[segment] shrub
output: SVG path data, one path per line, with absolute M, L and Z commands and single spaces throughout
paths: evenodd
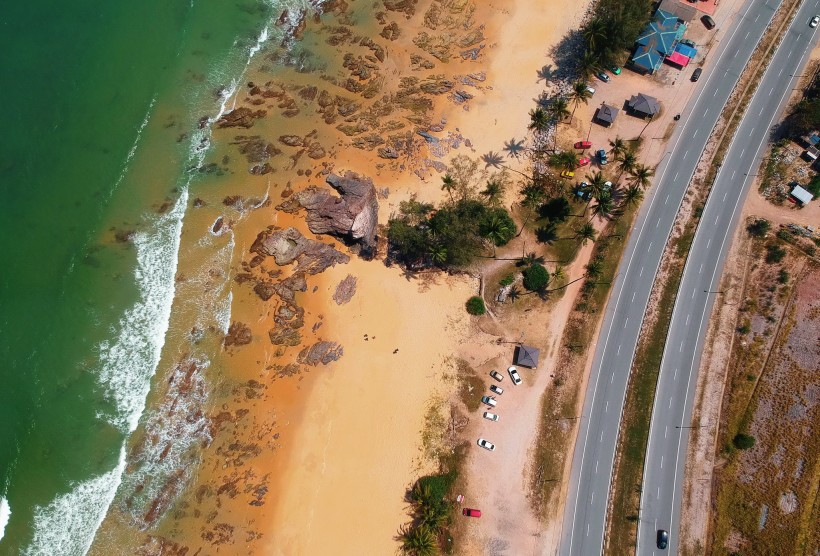
M 502 208 L 487 209 L 481 217 L 478 228 L 479 234 L 483 237 L 488 239 L 495 245 L 499 247 L 507 244 L 516 234 L 516 225 L 507 211 Z
M 467 301 L 466 305 L 466 309 L 469 314 L 473 315 L 478 316 L 482 315 L 486 313 L 486 309 L 484 301 L 482 297 L 478 296 L 473 296 Z
M 523 284 L 525 288 L 531 291 L 541 291 L 545 289 L 549 283 L 550 276 L 548 270 L 542 265 L 537 263 L 536 262 L 523 271 Z
M 515 279 L 514 274 L 511 273 L 507 275 L 500 281 L 500 286 L 508 286 L 514 283 Z
M 755 437 L 741 433 L 738 433 L 733 440 L 733 444 L 737 449 L 744 450 L 751 449 L 755 444 Z
M 571 207 L 568 200 L 562 196 L 551 199 L 543 205 L 540 210 L 540 215 L 545 218 L 551 221 L 560 222 L 565 222 L 571 213 Z
M 751 330 L 749 323 L 745 323 L 739 327 L 738 326 L 737 331 L 742 334 L 748 334 Z
M 765 258 L 766 263 L 772 264 L 781 262 L 786 254 L 786 250 L 775 243 L 770 243 L 766 245 L 767 252 Z
M 780 284 L 784 284 L 788 283 L 789 279 L 789 274 L 785 269 L 781 268 L 779 272 L 778 281 Z
M 755 237 L 760 238 L 765 237 L 769 230 L 770 224 L 768 220 L 764 219 L 757 219 L 751 223 L 747 226 L 747 230 L 749 234 Z

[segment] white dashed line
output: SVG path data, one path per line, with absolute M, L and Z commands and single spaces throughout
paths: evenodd
M 742 150 L 740 156 L 741 158 L 745 152 L 745 148 L 743 149 Z
M 667 204 L 669 199 L 669 195 L 667 195 L 665 199 L 664 204 L 665 205 Z
M 709 240 L 707 242 L 707 250 L 709 247 L 711 242 L 711 238 L 709 238 Z
M 659 217 L 656 224 L 656 228 L 658 228 L 661 220 L 661 218 Z
M 668 432 L 668 426 L 666 426 L 665 429 L 664 437 L 667 438 Z
M 626 328 L 628 324 L 628 320 L 629 320 L 627 316 L 625 319 L 624 326 L 624 328 Z
M 684 341 L 681 341 L 679 349 L 679 352 L 682 352 L 683 344 L 684 346 Z
M 688 155 L 688 150 L 686 151 L 685 152 L 683 156 L 683 160 L 684 158 L 685 160 Z
M 703 267 L 703 263 L 701 263 L 699 270 L 699 274 L 702 273 Z M 688 320 L 687 323 L 688 325 Z
M 605 407 L 605 413 L 607 412 L 608 408 L 608 402 L 607 400 Z
M 723 200 L 724 202 L 726 199 L 728 194 L 728 190 L 724 195 Z
M 595 473 L 597 474 L 598 472 L 599 461 L 597 460 L 596 459 Z
M 657 492 L 657 497 L 659 500 L 660 496 L 660 487 L 658 487 Z
M 634 302 L 636 294 L 636 292 L 633 292 L 632 301 L 633 302 Z
M 617 349 L 617 351 L 616 355 L 619 355 L 620 354 L 621 346 L 620 344 Z M 608 402 L 607 403 L 608 405 Z
M 600 436 L 599 442 L 602 442 L 603 435 L 603 431 L 602 429 Z
M 676 181 L 679 174 L 679 172 L 676 172 L 676 173 L 673 179 L 673 182 Z
M 774 88 L 773 86 L 769 93 L 769 97 L 771 95 L 774 89 Z
M 736 169 L 735 171 L 734 169 L 732 175 L 730 179 L 734 179 L 736 173 Z
M 664 458 L 662 454 L 660 462 L 660 469 L 663 469 L 663 460 Z
M 690 320 L 690 316 L 692 315 L 688 314 L 690 315 L 687 315 L 686 322 L 687 327 L 688 325 Z
M 591 494 L 590 503 L 590 505 L 594 505 L 594 490 Z
M 676 380 L 677 375 L 678 371 L 678 367 L 677 369 L 676 367 L 673 375 L 673 380 Z
M 670 396 L 669 403 L 669 407 L 671 410 L 673 399 L 673 398 L 674 397 Z
M 643 269 L 643 268 L 642 266 L 639 273 L 639 277 L 642 277 Z

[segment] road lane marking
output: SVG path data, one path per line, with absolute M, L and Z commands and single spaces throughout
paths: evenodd
M 750 132 L 750 134 L 748 135 L 753 136 L 755 129 L 753 128 Z
M 636 294 L 636 292 L 633 292 L 633 294 L 631 302 L 634 302 Z
M 735 58 L 739 52 L 739 48 L 737 51 L 736 49 L 734 56 L 733 54 L 733 58 Z
M 599 443 L 602 442 L 603 435 L 603 431 L 602 429 L 600 436 Z
M 628 320 L 629 320 L 627 316 L 625 319 L 624 326 L 624 328 L 626 328 L 628 324 Z
M 643 268 L 642 266 L 639 273 L 639 277 L 642 277 L 643 269 Z
M 728 190 L 724 195 L 723 200 L 724 202 L 726 199 L 728 194 Z
M 683 156 L 683 159 L 686 159 L 688 155 L 688 151 L 689 153 L 688 149 L 687 152 L 686 150 Z
M 688 314 L 686 320 L 686 325 L 688 326 L 690 319 L 691 314 Z
M 695 295 L 696 291 L 693 287 L 692 297 L 691 295 L 692 299 L 693 299 Z
M 673 399 L 673 398 L 674 397 L 670 396 L 669 403 L 669 407 L 671 410 Z
M 669 195 L 667 195 L 665 201 L 664 200 L 664 205 L 666 205 L 669 199 Z
M 757 22 L 758 19 L 760 14 L 758 13 L 754 21 L 755 22 Z
M 667 438 L 668 430 L 668 426 L 669 425 L 665 426 L 664 438 Z
M 673 182 L 678 180 L 677 179 L 679 174 L 679 172 L 676 172 L 676 173 L 673 179 Z
M 610 382 L 613 383 L 614 379 L 614 375 L 615 377 L 614 372 L 611 376 L 611 378 Z
M 661 220 L 661 218 L 659 217 L 656 224 L 656 228 L 660 227 L 659 226 L 659 224 Z
M 743 149 L 742 150 L 740 156 L 741 158 L 745 152 L 745 148 Z
M 589 533 L 590 526 L 588 522 L 587 526 L 587 530 L 586 534 L 588 537 Z
M 696 129 L 694 133 L 693 134 L 693 138 L 694 140 L 697 136 L 699 131 L 699 129 Z
M 652 246 L 653 242 L 650 242 L 650 243 L 647 250 L 650 251 L 651 251 Z
M 707 250 L 709 247 L 711 242 L 711 238 L 709 238 L 709 240 L 707 242 Z
M 701 263 L 699 271 L 699 274 L 702 273 L 703 267 L 703 263 Z M 687 319 L 687 323 L 688 325 L 688 321 Z
M 713 97 L 716 96 L 717 92 L 718 92 L 716 88 L 713 94 Z
M 679 352 L 682 352 L 683 344 L 684 346 L 684 341 L 681 341 L 679 349 Z
M 663 460 L 664 458 L 662 454 L 660 462 L 660 469 L 663 469 Z
M 657 497 L 659 500 L 660 496 L 660 487 L 658 487 L 657 492 Z
M 750 31 L 747 31 L 747 32 L 744 38 L 744 42 L 747 39 L 750 33 Z
M 769 95 L 770 97 L 773 92 L 774 88 L 774 87 L 772 87 L 769 93 Z
M 622 345 L 619 345 L 617 351 L 616 355 L 619 355 L 620 354 L 621 346 Z M 607 403 L 608 405 L 608 402 Z
M 595 471 L 596 475 L 598 472 L 599 460 L 596 460 Z
M 591 506 L 594 505 L 594 490 L 591 494 L 590 503 Z
M 679 368 L 675 368 L 674 374 L 673 376 L 673 380 L 676 380 L 678 369 Z
M 779 77 L 782 74 L 783 70 L 782 66 L 778 74 Z
M 605 407 L 605 412 L 607 412 L 608 408 L 608 402 L 607 400 Z M 597 465 L 597 462 L 596 463 Z
M 736 173 L 736 169 L 735 171 L 734 169 L 732 175 L 730 179 L 734 179 Z

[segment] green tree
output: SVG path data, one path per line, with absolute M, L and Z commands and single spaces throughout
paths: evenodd
M 736 448 L 743 450 L 751 449 L 755 444 L 755 439 L 753 436 L 747 435 L 743 433 L 738 433 L 733 439 L 733 443 Z
M 488 209 L 479 224 L 479 234 L 490 241 L 493 245 L 499 247 L 505 245 L 515 236 L 516 230 L 515 223 L 505 209 L 501 208 Z
M 572 86 L 572 90 L 570 94 L 570 101 L 573 105 L 573 109 L 570 118 L 572 120 L 574 113 L 579 105 L 582 103 L 587 104 L 592 95 L 589 91 L 586 82 L 582 81 L 576 81 Z
M 548 160 L 550 166 L 561 169 L 570 170 L 574 170 L 578 165 L 579 157 L 577 153 L 573 151 L 562 151 L 551 155 Z
M 535 264 L 542 265 L 546 262 L 543 256 L 540 256 L 533 252 L 530 252 L 521 257 L 518 262 L 518 266 L 528 267 Z
M 588 51 L 593 52 L 598 52 L 601 47 L 609 40 L 605 21 L 599 17 L 595 17 L 586 24 L 582 29 L 581 33 Z
M 585 267 L 586 271 L 585 276 L 593 280 L 600 278 L 603 272 L 603 263 L 600 258 L 596 257 L 589 262 Z
M 632 150 L 625 150 L 621 155 L 619 162 L 619 181 L 624 172 L 631 173 L 635 169 L 637 162 L 637 158 L 635 154 Z
M 549 107 L 549 112 L 552 117 L 555 121 L 560 122 L 566 119 L 570 114 L 567 101 L 561 97 L 556 97 L 552 103 Z
M 602 68 L 598 55 L 593 51 L 586 48 L 578 63 L 579 74 L 584 78 L 589 79 L 594 74 L 598 72 Z
M 610 153 L 614 159 L 619 160 L 622 154 L 624 154 L 627 150 L 627 146 L 624 140 L 618 136 L 616 136 L 615 139 L 609 141 L 610 149 Z
M 654 175 L 654 170 L 642 164 L 635 164 L 634 168 L 630 172 L 631 176 L 630 183 L 638 186 L 644 189 L 650 185 L 651 179 Z
M 522 224 L 521 228 L 516 235 L 520 236 L 529 221 L 544 201 L 546 194 L 544 188 L 536 184 L 529 184 L 522 189 L 521 192 L 522 197 L 521 206 L 527 211 L 525 220 Z
M 414 526 L 409 526 L 405 527 L 400 536 L 402 544 L 402 550 L 410 556 L 432 556 L 438 553 L 438 549 L 437 540 L 435 532 L 425 525 Z
M 442 184 L 441 188 L 449 194 L 450 200 L 452 203 L 453 199 L 453 192 L 456 188 L 456 183 L 454 178 L 449 174 L 445 174 L 442 179 Z
M 545 290 L 549 283 L 550 279 L 549 273 L 543 265 L 535 263 L 527 267 L 523 272 L 523 284 L 525 288 L 531 291 L 538 292 Z
M 637 184 L 632 184 L 624 191 L 623 198 L 623 203 L 628 206 L 631 205 L 636 205 L 640 203 L 643 198 L 643 191 Z
M 481 196 L 486 198 L 487 202 L 490 206 L 498 206 L 505 192 L 505 183 L 500 180 L 494 179 L 488 181 L 485 188 L 479 193 Z
M 607 221 L 615 216 L 617 208 L 610 192 L 606 191 L 602 191 L 600 195 L 596 197 L 595 202 L 591 206 L 591 210 L 592 216 L 588 222 L 589 224 L 596 216 Z
M 549 223 L 536 229 L 536 240 L 541 243 L 547 244 L 551 244 L 559 239 L 555 223 L 549 221 Z
M 477 316 L 484 315 L 486 312 L 486 307 L 483 299 L 479 296 L 473 296 L 467 301 L 466 305 L 466 309 L 469 314 Z
M 751 235 L 758 238 L 762 238 L 766 236 L 770 228 L 770 224 L 768 220 L 760 218 L 754 221 L 747 226 L 747 230 L 749 233 Z
M 580 238 L 582 245 L 585 245 L 588 240 L 595 241 L 596 236 L 596 232 L 594 227 L 591 223 L 587 223 L 582 226 L 576 230 L 576 238 Z
M 569 201 L 564 197 L 562 196 L 551 199 L 542 205 L 539 212 L 542 217 L 554 222 L 565 222 L 570 215 L 572 211 Z
M 542 108 L 539 107 L 530 111 L 530 120 L 529 129 L 538 132 L 542 132 L 548 130 L 551 124 L 550 115 Z

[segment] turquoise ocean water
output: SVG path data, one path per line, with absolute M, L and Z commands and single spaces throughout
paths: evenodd
M 85 554 L 116 493 L 125 465 L 127 439 L 138 425 L 168 331 L 181 233 L 198 178 L 185 169 L 200 164 L 209 147 L 209 125 L 197 125 L 202 116 L 215 117 L 226 109 L 252 55 L 279 31 L 272 23 L 289 3 L 310 8 L 310 0 L 227 3 L 221 0 L 151 0 L 116 2 L 34 0 L 5 5 L 0 17 L 0 106 L 0 218 L 5 226 L 0 241 L 5 267 L 0 275 L 0 554 Z M 116 232 L 130 240 L 118 242 Z

